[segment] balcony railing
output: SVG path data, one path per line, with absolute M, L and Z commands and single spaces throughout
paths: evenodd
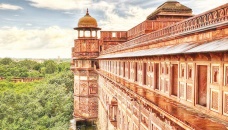
M 107 42 L 112 41 L 121 41 L 119 42 L 123 41 L 126 41 L 128 39 L 125 37 L 120 37 L 122 38 L 114 37 L 106 37 L 101 40 L 105 41 L 109 41 Z
M 99 53 L 97 52 L 92 52 L 94 53 L 88 52 L 81 52 L 79 53 L 73 52 L 72 55 L 73 58 L 77 58 L 86 57 L 98 57 L 99 55 Z
M 155 31 L 165 27 L 173 24 L 181 20 L 176 21 L 178 20 L 163 21 L 165 20 L 161 21 L 157 20 L 147 20 L 141 23 L 129 30 L 128 29 L 127 35 L 128 33 L 128 40 L 129 40 L 133 39 L 142 35 L 144 35 L 153 31 Z
M 197 15 L 193 17 L 174 24 L 170 26 L 168 26 L 164 28 L 150 33 L 140 37 L 115 46 L 104 51 L 100 54 L 106 54 L 115 52 L 121 50 L 132 48 L 137 46 L 141 46 L 149 43 L 148 42 L 148 41 L 158 39 L 163 37 L 172 36 L 176 36 L 185 34 L 192 33 L 199 31 L 204 31 L 213 28 L 226 25 L 228 24 L 228 4 L 226 4 L 221 6 L 201 14 Z

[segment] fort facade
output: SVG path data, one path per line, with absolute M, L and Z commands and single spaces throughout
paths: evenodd
M 74 73 L 74 116 L 77 121 L 84 120 L 97 121 L 99 130 L 180 130 L 185 129 L 190 130 L 194 129 L 199 130 L 224 130 L 228 128 L 228 4 L 226 4 L 198 15 L 193 15 L 191 9 L 176 1 L 166 1 L 147 17 L 145 21 L 126 31 L 100 31 L 100 38 L 98 38 L 97 32 L 102 29 L 98 27 L 97 20 L 90 16 L 88 9 L 85 16 L 80 19 L 78 23 L 78 27 L 74 28 L 78 33 L 78 39 L 75 39 L 72 51 L 72 58 L 71 69 Z

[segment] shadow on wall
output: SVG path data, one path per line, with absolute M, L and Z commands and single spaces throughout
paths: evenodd
M 97 130 L 97 128 L 96 124 L 92 121 L 77 121 L 77 123 L 76 130 Z

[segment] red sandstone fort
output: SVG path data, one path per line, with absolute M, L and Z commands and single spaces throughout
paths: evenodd
M 73 28 L 78 31 L 78 39 L 75 39 L 72 51 L 72 58 L 71 69 L 74 73 L 74 117 L 76 121 L 85 120 L 96 121 L 99 130 L 201 130 L 223 130 L 228 129 L 228 4 L 226 4 L 198 15 L 193 16 L 192 9 L 176 1 L 167 1 L 161 5 L 147 17 L 145 21 L 126 31 L 100 31 L 96 19 L 90 16 L 88 9 L 85 16 L 80 19 L 76 28 Z M 100 34 L 100 38 L 98 38 L 98 30 Z

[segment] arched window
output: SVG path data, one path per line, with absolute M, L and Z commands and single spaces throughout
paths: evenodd
M 188 74 L 188 78 L 191 79 L 192 77 L 192 68 L 189 68 Z
M 151 65 L 151 72 L 153 72 L 153 65 Z
M 218 72 L 216 70 L 214 73 L 214 78 L 213 78 L 215 83 L 218 82 Z
M 219 67 L 213 67 L 213 75 L 212 80 L 213 78 L 213 83 L 218 83 L 219 77 Z
M 117 114 L 118 107 L 118 103 L 116 98 L 112 98 L 111 103 L 109 106 L 109 119 L 110 121 L 113 125 L 115 128 L 117 125 L 117 116 L 118 112 Z
M 162 75 L 164 72 L 164 67 L 162 65 Z
M 181 70 L 181 77 L 185 77 L 184 76 L 185 71 L 183 67 Z

